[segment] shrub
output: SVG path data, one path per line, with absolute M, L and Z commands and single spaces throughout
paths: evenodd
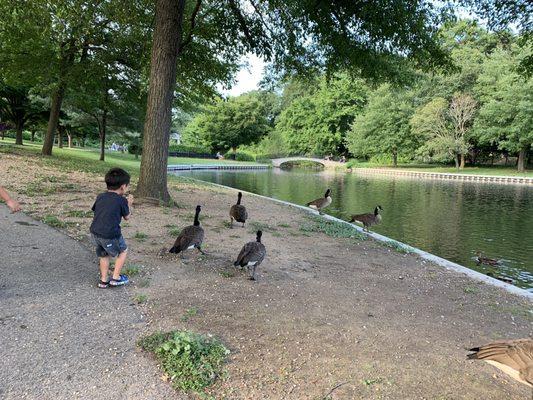
M 169 146 L 169 152 L 191 153 L 203 154 L 204 153 L 211 153 L 211 149 L 209 147 L 198 145 L 193 145 L 173 144 Z
M 254 155 L 250 153 L 241 151 L 237 151 L 236 153 L 231 152 L 233 151 L 229 151 L 223 156 L 227 159 L 234 159 L 237 161 L 255 161 L 256 159 Z
M 166 332 L 157 332 L 140 340 L 137 344 L 144 350 L 154 353 L 162 369 L 168 376 L 173 387 L 185 391 L 198 392 L 210 385 L 223 374 L 223 365 L 226 357 L 230 352 L 223 344 L 213 337 L 182 330 Z

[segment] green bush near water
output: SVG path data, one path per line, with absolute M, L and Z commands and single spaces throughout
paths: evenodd
M 199 392 L 214 383 L 216 379 L 224 375 L 223 365 L 230 351 L 219 341 L 213 337 L 182 330 L 166 332 L 157 332 L 139 340 L 138 344 L 143 350 L 153 353 L 156 357 L 162 369 L 168 376 L 173 387 L 188 392 Z

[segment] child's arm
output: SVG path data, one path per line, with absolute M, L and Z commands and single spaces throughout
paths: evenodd
M 21 207 L 19 203 L 11 198 L 5 189 L 1 186 L 0 187 L 0 198 L 2 198 L 13 213 L 14 213 L 21 210 Z
M 123 217 L 125 220 L 129 220 L 131 216 L 131 210 L 133 203 L 134 199 L 133 195 L 129 194 L 127 197 L 128 206 L 129 212 L 129 214 Z

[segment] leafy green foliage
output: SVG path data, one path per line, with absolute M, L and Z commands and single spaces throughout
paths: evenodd
M 157 332 L 140 340 L 137 344 L 144 350 L 154 353 L 162 369 L 168 376 L 173 387 L 184 391 L 199 392 L 206 387 L 212 384 L 215 380 L 223 375 L 223 367 L 225 359 L 230 352 L 225 346 L 213 337 L 182 330 L 183 331 Z

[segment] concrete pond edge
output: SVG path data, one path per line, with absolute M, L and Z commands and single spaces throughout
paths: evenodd
M 180 178 L 212 186 L 235 191 L 239 191 L 246 194 L 268 200 L 291 207 L 297 208 L 306 212 L 312 215 L 319 216 L 327 220 L 347 225 L 360 233 L 362 233 L 380 242 L 396 245 L 410 252 L 418 255 L 423 259 L 443 267 L 448 270 L 451 270 L 465 275 L 472 279 L 497 287 L 515 295 L 525 298 L 533 302 L 533 293 L 508 283 L 501 281 L 438 256 L 375 232 L 366 232 L 360 227 L 354 224 L 326 214 L 320 215 L 315 211 L 307 207 L 282 200 L 273 198 L 231 187 L 215 183 L 203 181 L 195 178 L 187 177 Z

